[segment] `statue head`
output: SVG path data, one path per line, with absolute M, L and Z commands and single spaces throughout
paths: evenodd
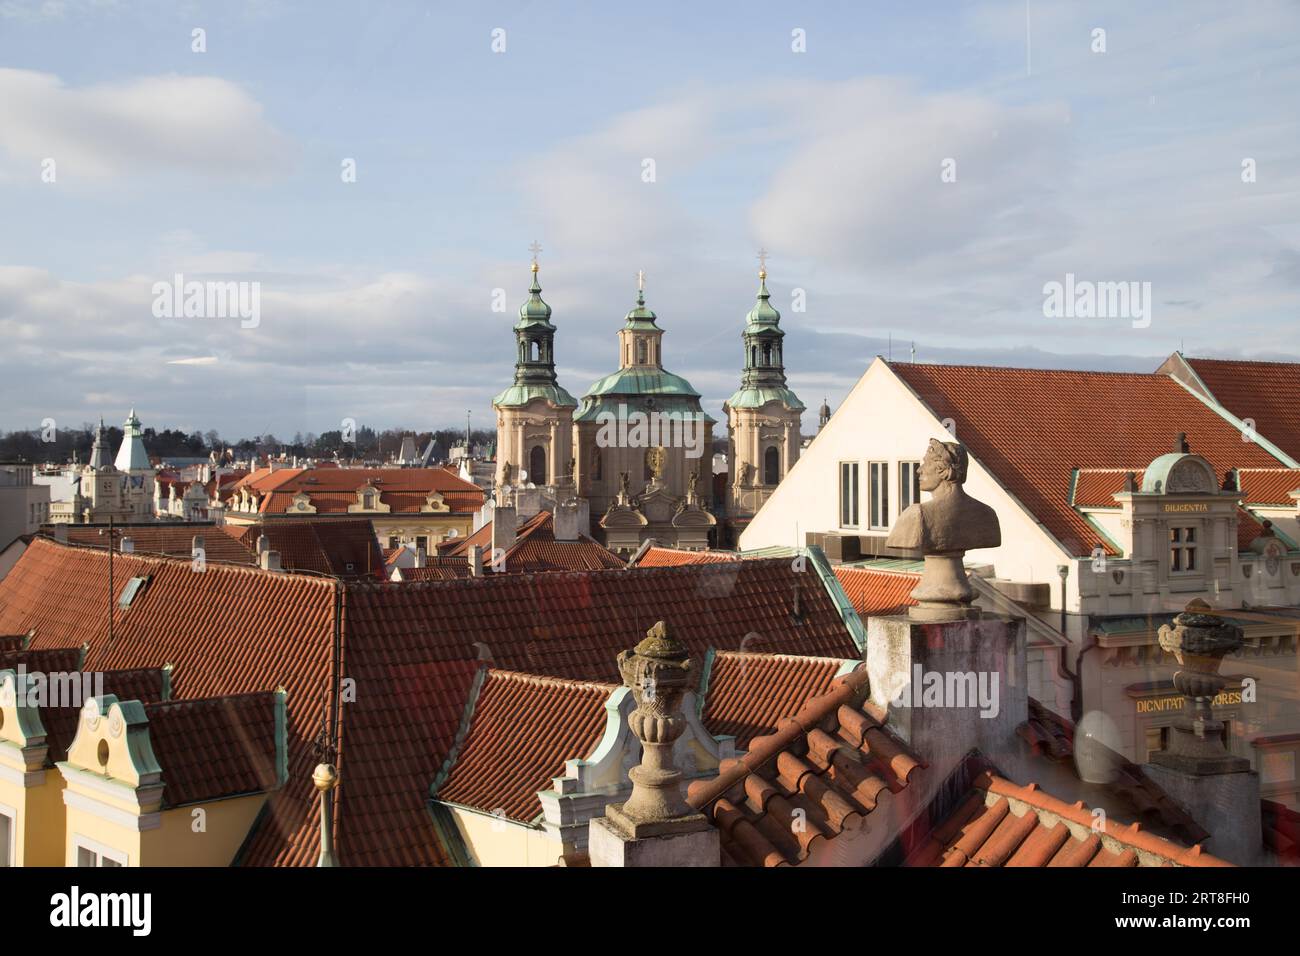
M 953 442 L 942 442 L 936 439 L 931 439 L 918 473 L 921 491 L 933 491 L 946 481 L 961 485 L 966 481 L 968 461 L 968 454 L 963 445 Z

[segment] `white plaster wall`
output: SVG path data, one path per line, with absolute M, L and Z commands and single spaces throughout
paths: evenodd
M 739 547 L 749 549 L 778 545 L 802 545 L 807 532 L 883 533 L 869 530 L 868 461 L 889 461 L 889 507 L 891 527 L 899 514 L 898 462 L 922 460 L 929 439 L 954 440 L 941 423 L 880 358 L 876 359 L 742 534 Z M 969 552 L 965 560 L 993 564 L 997 577 L 1026 582 L 1049 582 L 1053 587 L 1053 603 L 1058 603 L 1060 587 L 1056 567 L 1068 558 L 1041 525 L 1024 511 L 981 464 L 972 459 L 965 488 L 968 494 L 996 509 L 1001 525 L 1003 546 Z M 859 462 L 859 528 L 854 532 L 839 525 L 839 464 L 843 461 Z M 1068 584 L 1069 608 L 1078 608 L 1077 574 L 1072 572 Z

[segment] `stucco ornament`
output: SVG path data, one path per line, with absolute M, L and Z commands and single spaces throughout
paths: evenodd
M 972 607 L 973 592 L 968 581 L 962 560 L 966 551 L 1000 546 L 1001 542 L 999 518 L 992 508 L 968 496 L 962 487 L 967 475 L 968 453 L 962 444 L 931 439 L 918 473 L 920 489 L 931 493 L 929 500 L 911 505 L 899 518 L 886 543 L 891 547 L 922 552 L 924 568 L 919 584 L 910 594 L 919 603 L 909 609 L 909 616 L 916 620 L 937 622 L 979 617 L 979 611 Z
M 654 625 L 635 649 L 622 651 L 616 660 L 625 685 L 631 689 L 636 705 L 629 718 L 629 726 L 642 745 L 642 762 L 628 772 L 634 788 L 629 799 L 611 815 L 627 829 L 640 830 L 642 826 L 695 817 L 697 813 L 685 802 L 681 789 L 682 774 L 673 762 L 673 744 L 686 731 L 687 723 L 681 709 L 684 694 L 693 686 L 694 666 L 686 647 L 670 636 L 663 621 Z

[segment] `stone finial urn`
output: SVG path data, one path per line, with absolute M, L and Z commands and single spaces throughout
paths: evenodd
M 681 790 L 682 773 L 676 768 L 673 758 L 673 744 L 685 731 L 687 724 L 682 711 L 683 696 L 693 687 L 694 668 L 686 647 L 670 636 L 662 620 L 649 630 L 646 637 L 633 650 L 621 652 L 616 660 L 625 685 L 631 689 L 636 705 L 629 718 L 630 728 L 642 745 L 642 763 L 628 772 L 634 789 L 625 804 L 608 806 L 607 816 L 629 834 L 637 837 L 694 829 L 705 819 L 686 803 Z
M 1174 655 L 1180 667 L 1173 677 L 1174 688 L 1185 698 L 1184 712 L 1175 722 L 1168 750 L 1152 755 L 1153 762 L 1194 773 L 1221 773 L 1249 769 L 1249 761 L 1228 754 L 1221 738 L 1224 723 L 1213 716 L 1212 702 L 1226 684 L 1226 680 L 1219 672 L 1223 657 L 1241 648 L 1245 642 L 1241 627 L 1222 621 L 1203 600 L 1194 599 L 1174 618 L 1173 626 L 1165 625 L 1160 628 L 1158 638 L 1161 648 Z

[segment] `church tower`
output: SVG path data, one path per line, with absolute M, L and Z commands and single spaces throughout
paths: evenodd
M 728 517 L 734 525 L 747 523 L 797 461 L 801 447 L 801 416 L 805 406 L 787 386 L 783 357 L 783 332 L 779 325 L 780 313 L 771 305 L 766 283 L 765 252 L 760 252 L 759 290 L 754 307 L 748 313 L 742 335 L 744 358 L 741 386 L 724 404 L 729 433 L 728 470 Z
M 555 326 L 550 322 L 552 310 L 542 299 L 538 275 L 539 267 L 535 256 L 531 264 L 532 278 L 528 299 L 521 307 L 514 328 L 516 343 L 516 364 L 513 384 L 493 399 L 493 406 L 497 413 L 497 485 L 524 486 L 532 484 L 538 487 L 567 485 L 572 483 L 572 419 L 577 401 L 558 384 L 555 368 L 554 347 Z

